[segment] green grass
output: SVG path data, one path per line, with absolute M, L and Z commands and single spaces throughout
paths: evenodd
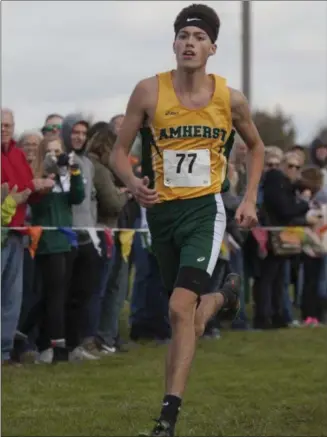
M 185 399 L 177 432 L 181 436 L 211 435 L 220 436 L 254 435 L 271 436 L 327 436 L 327 353 L 326 346 L 327 332 L 325 328 L 307 329 L 303 328 L 268 332 L 224 332 L 221 340 L 201 340 Z M 105 358 L 97 362 L 61 364 L 55 366 L 31 365 L 21 369 L 2 369 L 2 436 L 134 436 L 152 426 L 151 419 L 158 415 L 163 389 L 163 363 L 166 347 L 148 345 L 136 348 L 128 353 Z

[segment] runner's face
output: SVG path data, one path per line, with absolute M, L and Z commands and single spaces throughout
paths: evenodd
M 216 50 L 216 45 L 212 43 L 206 32 L 199 28 L 194 26 L 189 26 L 180 30 L 176 37 L 173 48 L 176 55 L 177 66 L 190 70 L 195 70 L 205 66 L 209 56 L 215 54 Z

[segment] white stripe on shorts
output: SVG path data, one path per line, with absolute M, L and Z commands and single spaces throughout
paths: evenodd
M 222 242 L 224 237 L 226 226 L 226 215 L 224 206 L 222 198 L 220 193 L 215 195 L 217 210 L 215 218 L 213 241 L 211 253 L 208 265 L 206 270 L 211 276 L 217 263 L 221 248 Z

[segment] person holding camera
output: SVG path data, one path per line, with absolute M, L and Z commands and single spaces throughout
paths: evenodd
M 44 227 L 36 252 L 36 265 L 41 281 L 41 298 L 30 312 L 24 325 L 26 330 L 34 324 L 39 323 L 40 333 L 37 343 L 40 352 L 39 361 L 48 363 L 68 359 L 68 354 L 64 348 L 59 346 L 65 337 L 65 310 L 67 285 L 69 281 L 71 266 L 70 254 L 72 249 L 72 245 L 67 237 L 62 231 L 45 229 L 49 227 L 60 228 L 72 227 L 72 205 L 77 205 L 84 201 L 84 185 L 80 169 L 76 162 L 74 153 L 66 154 L 61 141 L 57 138 L 48 138 L 41 142 L 38 152 L 35 171 L 35 177 L 51 176 L 55 183 L 52 191 L 42 197 L 40 201 L 32 205 L 32 225 Z

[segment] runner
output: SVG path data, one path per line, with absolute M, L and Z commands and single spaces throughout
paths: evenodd
M 176 18 L 174 25 L 175 35 L 174 46 L 177 62 L 176 70 L 165 72 L 139 82 L 132 93 L 121 130 L 111 156 L 111 164 L 118 177 L 123 181 L 141 205 L 147 208 L 147 217 L 152 239 L 152 245 L 160 266 L 163 282 L 166 288 L 173 291 L 170 298 L 170 318 L 172 333 L 166 364 L 165 393 L 160 414 L 151 436 L 173 437 L 178 414 L 198 339 L 202 334 L 208 320 L 218 311 L 223 309 L 236 314 L 239 306 L 240 277 L 234 274 L 229 275 L 220 292 L 210 293 L 210 279 L 217 261 L 226 225 L 226 216 L 220 193 L 225 185 L 228 149 L 233 141 L 233 125 L 248 146 L 250 158 L 247 189 L 243 200 L 236 213 L 236 219 L 240 226 L 248 228 L 257 224 L 256 205 L 257 190 L 263 167 L 264 146 L 253 123 L 247 101 L 242 93 L 228 87 L 225 78 L 205 72 L 208 59 L 216 53 L 216 43 L 220 26 L 220 21 L 215 11 L 204 4 L 195 4 L 183 9 Z M 131 146 L 140 128 L 143 136 L 142 179 L 135 177 L 128 156 Z

